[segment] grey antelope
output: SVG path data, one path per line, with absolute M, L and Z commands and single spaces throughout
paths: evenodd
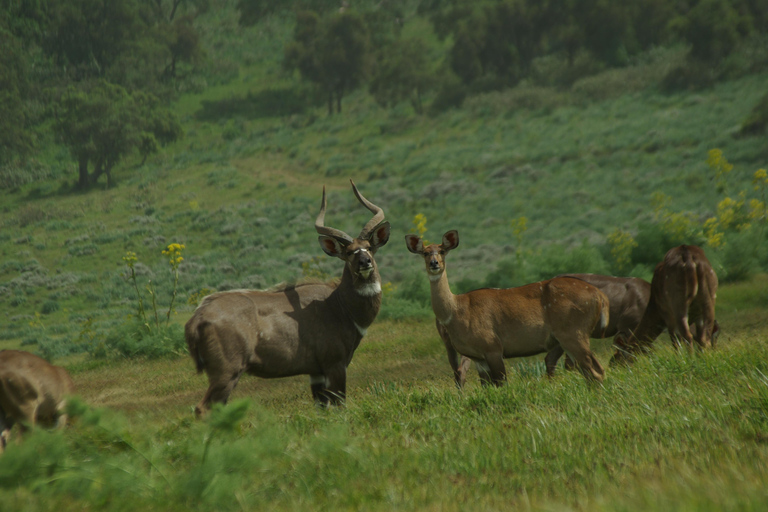
M 345 262 L 341 279 L 337 284 L 313 283 L 290 285 L 268 291 L 238 290 L 216 293 L 205 297 L 184 328 L 190 353 L 199 372 L 206 371 L 210 387 L 194 411 L 199 416 L 206 413 L 214 402 L 225 403 L 244 372 L 264 378 L 273 378 L 309 374 L 313 399 L 322 405 L 342 403 L 346 394 L 346 370 L 358 345 L 377 315 L 381 304 L 381 282 L 373 254 L 389 240 L 390 226 L 385 220 L 382 209 L 366 200 L 351 181 L 356 198 L 374 214 L 356 239 L 340 230 L 325 226 L 326 196 L 324 187 L 321 208 L 314 225 L 323 251 Z
M 458 231 L 449 231 L 443 235 L 442 243 L 425 246 L 417 235 L 407 235 L 405 239 L 409 251 L 423 257 L 430 282 L 432 306 L 440 334 L 443 339 L 457 385 L 461 386 L 462 363 L 458 356 L 466 356 L 475 362 L 483 383 L 501 384 L 507 378 L 503 358 L 528 356 L 548 352 L 545 359 L 548 375 L 553 372 L 557 359 L 552 356 L 554 347 L 562 347 L 576 362 L 586 379 L 603 381 L 604 370 L 591 351 L 589 336 L 598 324 L 606 326 L 609 318 L 608 298 L 601 291 L 586 282 L 568 278 L 558 278 L 509 289 L 481 289 L 454 296 L 449 287 L 445 260 L 447 253 L 459 245 Z
M 641 320 L 634 333 L 623 342 L 617 344 L 617 350 L 610 363 L 625 362 L 633 359 L 635 353 L 647 351 L 654 340 L 667 328 L 673 345 L 679 346 L 682 338 L 690 350 L 694 340 L 699 348 L 707 348 L 712 346 L 719 328 L 715 318 L 715 307 L 718 279 L 703 250 L 696 246 L 682 245 L 669 250 L 662 261 L 656 266 L 651 284 L 651 293 L 649 301 Z M 691 325 L 695 326 L 695 336 L 691 332 Z
M 64 368 L 52 365 L 43 359 L 28 352 L 16 350 L 1 350 L 0 355 L 0 453 L 5 449 L 13 425 L 18 422 L 22 431 L 39 424 L 46 426 L 63 426 L 68 418 L 64 411 L 67 396 L 74 392 L 74 385 L 69 375 Z

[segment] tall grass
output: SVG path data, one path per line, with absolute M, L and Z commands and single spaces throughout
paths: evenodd
M 254 509 L 478 510 L 497 509 L 649 510 L 664 507 L 692 510 L 757 510 L 767 505 L 768 348 L 762 339 L 743 338 L 702 354 L 687 355 L 660 344 L 656 352 L 629 368 L 610 369 L 604 387 L 589 387 L 573 372 L 549 380 L 540 375 L 538 362 L 515 362 L 506 387 L 482 388 L 475 380 L 462 393 L 454 389 L 447 369 L 440 380 L 423 380 L 416 374 L 398 373 L 401 379 L 371 380 L 351 394 L 346 408 L 325 410 L 311 407 L 308 393 L 291 400 L 238 401 L 214 413 L 208 422 L 191 421 L 191 412 L 178 404 L 159 417 L 120 413 L 74 405 L 75 424 L 63 433 L 35 432 L 19 444 L 11 443 L 0 465 L 0 495 L 7 510 L 99 508 L 105 510 L 226 510 Z M 363 357 L 363 372 L 376 362 Z

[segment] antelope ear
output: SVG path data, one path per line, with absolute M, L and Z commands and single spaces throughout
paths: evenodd
M 375 251 L 376 250 L 384 245 L 388 242 L 390 235 L 390 231 L 391 227 L 389 222 L 384 222 L 376 227 L 370 237 L 371 249 Z
M 443 235 L 442 244 L 444 250 L 447 251 L 454 249 L 459 245 L 459 238 L 457 230 L 452 230 L 447 232 Z
M 420 237 L 416 235 L 410 234 L 405 236 L 405 239 L 408 250 L 413 254 L 422 255 L 423 251 L 423 243 Z
M 340 258 L 344 258 L 345 251 L 343 245 L 339 241 L 332 237 L 323 235 L 318 237 L 319 242 L 323 250 L 327 255 L 336 257 Z

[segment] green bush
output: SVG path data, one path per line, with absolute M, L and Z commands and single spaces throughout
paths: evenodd
M 151 332 L 144 324 L 134 320 L 113 329 L 106 337 L 102 346 L 99 342 L 87 348 L 89 352 L 93 357 L 107 357 L 114 355 L 130 358 L 137 357 L 158 358 L 173 355 L 178 355 L 186 353 L 186 344 L 182 325 L 175 324 L 154 326 Z
M 44 314 L 50 314 L 60 309 L 60 305 L 58 301 L 54 300 L 48 300 L 42 305 L 41 312 Z
M 408 301 L 418 306 L 422 306 L 426 307 L 431 305 L 431 294 L 429 281 L 425 273 L 420 267 L 419 271 L 412 270 L 406 273 L 401 283 L 395 292 L 394 297 L 403 300 Z
M 761 261 L 765 262 L 768 248 L 765 242 L 764 235 L 759 228 L 752 227 L 740 232 L 727 232 L 725 236 L 725 243 L 721 248 L 714 252 L 715 259 L 719 260 L 721 267 L 715 269 L 721 282 L 732 282 L 745 280 L 761 270 Z
M 422 318 L 427 319 L 435 315 L 430 307 L 412 300 L 395 297 L 386 297 L 382 302 L 382 306 L 377 318 L 383 320 L 401 320 L 415 318 L 421 319 Z

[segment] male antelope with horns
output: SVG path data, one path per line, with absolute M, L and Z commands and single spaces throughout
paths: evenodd
M 590 349 L 590 335 L 598 324 L 606 327 L 609 317 L 609 303 L 605 294 L 590 284 L 580 280 L 560 277 L 515 288 L 503 289 L 481 289 L 454 296 L 449 287 L 445 259 L 448 252 L 459 245 L 458 231 L 449 231 L 443 235 L 442 244 L 432 244 L 425 247 L 417 235 L 406 235 L 406 243 L 409 251 L 423 257 L 430 282 L 432 304 L 441 337 L 444 341 L 457 386 L 461 386 L 462 371 L 466 371 L 459 355 L 468 357 L 475 362 L 483 383 L 501 384 L 506 378 L 504 358 L 530 356 L 546 352 L 547 373 L 551 375 L 562 352 L 552 350 L 561 347 L 574 359 L 586 379 L 603 381 L 605 371 Z
M 346 394 L 346 370 L 359 343 L 378 313 L 381 303 L 381 282 L 373 254 L 389 240 L 390 227 L 381 208 L 366 200 L 350 179 L 356 198 L 375 215 L 367 222 L 356 239 L 340 230 L 325 226 L 326 196 L 324 186 L 320 212 L 315 222 L 320 244 L 326 254 L 339 258 L 345 262 L 341 280 L 338 284 L 312 283 L 289 285 L 274 291 L 234 290 L 212 294 L 205 298 L 185 326 L 185 334 L 190 353 L 197 365 L 198 372 L 206 371 L 210 386 L 195 411 L 198 416 L 205 414 L 214 402 L 225 403 L 244 372 L 264 378 L 274 378 L 309 374 L 313 399 L 322 405 L 342 403 Z

